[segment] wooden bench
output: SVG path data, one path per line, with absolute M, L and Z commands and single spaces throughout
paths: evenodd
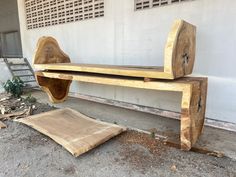
M 67 71 L 75 71 L 95 73 L 127 76 L 147 78 L 166 79 L 172 79 L 179 78 L 192 73 L 195 58 L 196 34 L 196 27 L 182 20 L 176 20 L 174 23 L 167 40 L 164 53 L 164 66 L 120 66 L 103 65 L 93 64 L 71 64 L 70 59 L 60 48 L 57 42 L 54 38 L 50 37 L 43 37 L 39 40 L 36 52 L 34 58 L 34 67 L 37 69 L 60 70 Z
M 193 145 L 201 134 L 204 125 L 206 101 L 207 89 L 207 78 L 193 77 L 186 77 L 173 80 L 173 78 L 180 77 L 191 73 L 194 64 L 195 48 L 195 27 L 181 20 L 175 22 L 168 39 L 165 51 L 165 65 L 162 70 L 146 67 L 95 65 L 77 64 L 71 64 L 69 58 L 60 48 L 56 40 L 51 37 L 44 37 L 39 40 L 34 60 L 34 65 L 36 69 L 41 69 L 41 71 L 36 71 L 35 73 L 37 82 L 48 95 L 52 102 L 57 103 L 65 101 L 67 97 L 72 80 L 83 82 L 108 85 L 146 89 L 165 91 L 180 92 L 182 93 L 181 109 L 181 129 L 180 134 L 181 150 L 190 150 Z M 172 51 L 168 49 L 172 47 Z M 186 34 L 191 33 L 191 35 Z

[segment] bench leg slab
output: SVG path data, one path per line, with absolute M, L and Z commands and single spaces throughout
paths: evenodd
M 183 92 L 182 102 L 181 115 L 181 131 L 180 135 L 181 143 L 181 149 L 184 150 L 190 150 L 193 145 L 195 144 L 202 132 L 204 126 L 205 114 L 206 103 L 207 91 L 207 79 L 205 78 L 198 78 L 198 82 L 193 84 L 190 90 Z

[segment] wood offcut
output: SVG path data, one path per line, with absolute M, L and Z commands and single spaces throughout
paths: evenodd
M 3 129 L 7 127 L 1 120 L 0 123 L 0 129 Z

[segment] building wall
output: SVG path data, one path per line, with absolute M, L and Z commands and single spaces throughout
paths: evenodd
M 11 78 L 11 74 L 5 64 L 1 58 L 0 59 L 0 69 L 1 67 L 0 74 L 0 92 L 1 94 L 4 90 L 3 86 L 6 81 Z
M 236 15 L 236 1 L 228 0 L 198 0 L 156 8 L 139 11 L 134 11 L 134 0 L 105 0 L 105 17 L 61 25 L 30 30 L 26 29 L 24 4 L 22 0 L 18 0 L 18 4 L 20 21 L 23 50 L 23 55 L 32 61 L 32 58 L 38 38 L 42 36 L 53 36 L 58 40 L 62 48 L 71 58 L 73 62 L 102 64 L 139 65 L 163 65 L 163 58 L 165 42 L 172 23 L 176 19 L 183 19 L 197 26 L 197 45 L 196 60 L 194 70 L 194 75 L 209 76 L 209 85 L 207 105 L 207 117 L 232 122 L 236 122 L 236 91 L 236 71 L 234 67 L 236 64 L 235 54 L 236 48 L 236 24 L 232 22 Z M 98 96 L 149 106 L 153 106 L 166 109 L 179 110 L 181 95 L 177 93 L 163 93 L 155 91 L 115 87 L 90 84 L 74 83 L 71 92 L 78 92 Z

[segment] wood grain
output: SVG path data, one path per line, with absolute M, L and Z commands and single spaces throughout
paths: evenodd
M 56 110 L 44 113 L 39 114 L 22 119 L 18 119 L 17 121 L 25 124 L 33 128 L 51 138 L 66 149 L 72 154 L 77 157 L 82 154 L 90 150 L 103 143 L 126 130 L 126 128 L 124 127 L 95 120 L 84 115 L 74 110 L 67 108 L 63 108 L 65 109 Z
M 182 77 L 186 75 L 191 74 L 194 66 L 195 57 L 196 43 L 196 28 L 195 26 L 190 24 L 183 20 L 176 20 L 173 25 L 171 30 L 168 36 L 167 42 L 165 47 L 164 64 L 164 72 L 172 74 L 173 78 L 177 78 Z
M 70 60 L 69 56 L 62 51 L 59 46 L 58 42 L 53 37 L 49 37 L 43 36 L 38 41 L 36 51 L 33 58 L 34 58 L 33 64 L 40 64 L 57 63 L 69 63 L 70 61 Z
M 68 96 L 70 86 L 72 82 L 71 80 L 64 80 L 53 78 L 44 78 L 36 76 L 37 83 L 41 86 L 42 90 L 48 93 L 49 97 L 51 102 L 58 103 L 64 102 Z

